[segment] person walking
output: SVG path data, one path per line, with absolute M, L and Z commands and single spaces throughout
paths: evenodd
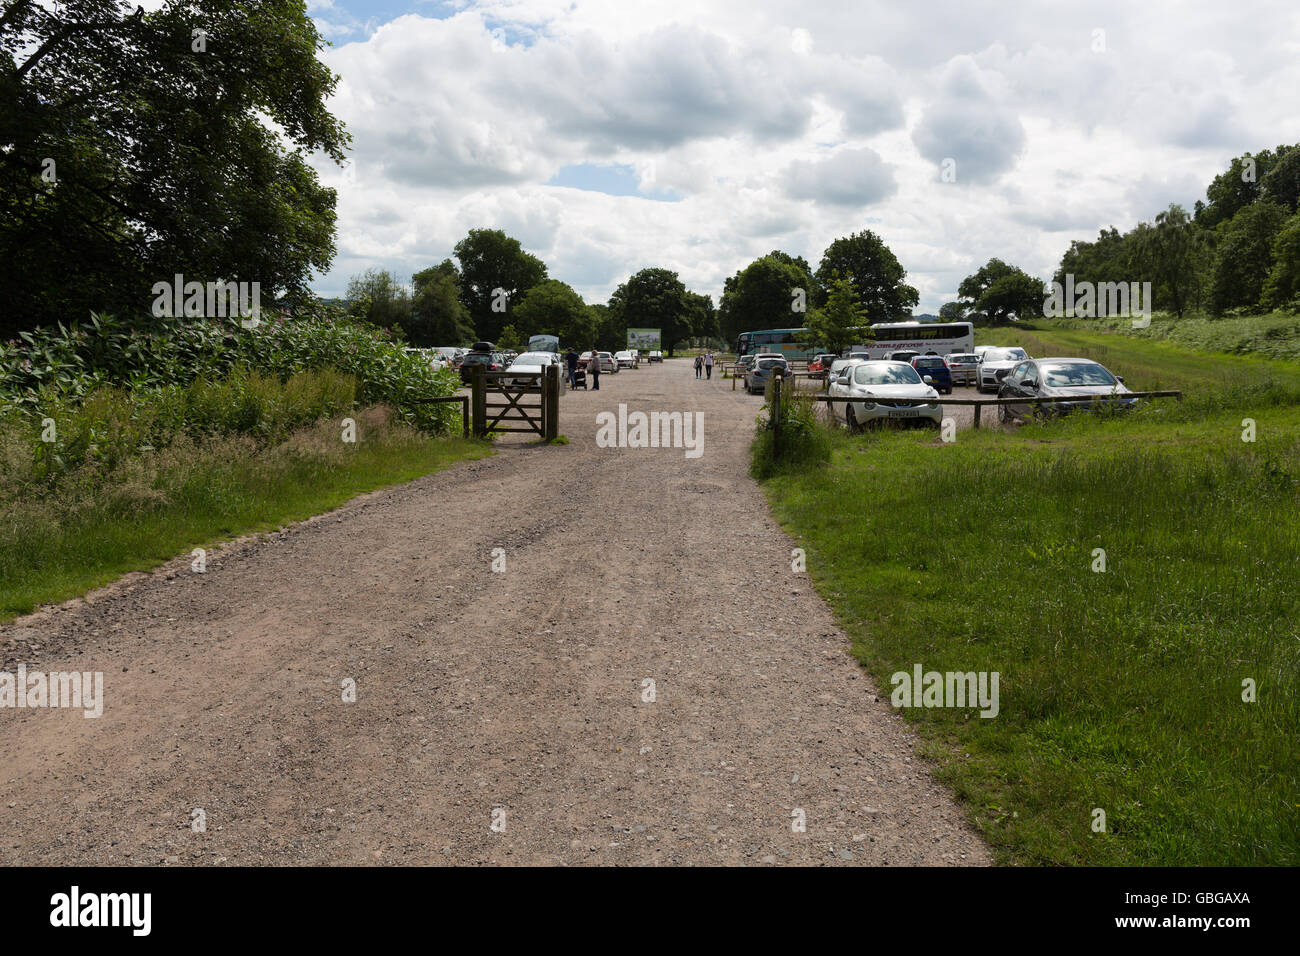
M 577 353 L 571 345 L 565 355 L 565 360 L 569 385 L 571 389 L 576 389 L 576 373 L 579 357 Z
M 695 357 L 694 363 L 695 373 L 697 380 L 702 378 L 702 371 L 704 362 L 702 354 Z
M 592 379 L 592 390 L 599 390 L 600 360 L 600 354 L 594 346 L 591 350 L 591 356 L 588 368 L 588 372 Z
M 704 364 L 706 375 L 706 379 L 711 380 L 711 374 L 714 363 L 714 358 L 713 354 L 710 350 L 705 353 Z

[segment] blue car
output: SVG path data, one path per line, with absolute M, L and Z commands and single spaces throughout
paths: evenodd
M 911 359 L 910 363 L 920 376 L 938 391 L 944 394 L 953 394 L 953 382 L 951 372 L 944 358 L 938 355 L 920 355 Z

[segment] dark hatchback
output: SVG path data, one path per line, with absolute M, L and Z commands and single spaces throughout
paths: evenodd
M 920 376 L 938 391 L 945 394 L 953 394 L 953 383 L 951 371 L 943 357 L 935 355 L 923 355 L 912 358 L 910 363 Z
M 503 354 L 499 352 L 470 351 L 463 358 L 459 370 L 462 383 L 469 384 L 471 380 L 472 369 L 476 366 L 482 366 L 488 371 L 501 371 L 505 369 L 507 363 Z

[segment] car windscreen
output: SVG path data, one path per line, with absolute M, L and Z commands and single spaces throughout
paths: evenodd
M 932 358 L 927 359 L 918 359 L 914 362 L 917 368 L 940 368 L 946 366 L 942 359 Z
M 856 367 L 853 371 L 853 380 L 855 385 L 903 385 L 922 384 L 920 377 L 914 369 L 909 366 L 899 365 L 864 365 Z
M 521 354 L 515 358 L 513 364 L 524 365 L 540 365 L 549 364 L 551 357 L 550 353 L 529 352 Z
M 988 349 L 983 354 L 984 362 L 999 362 L 1022 361 L 1028 358 L 1027 354 L 1021 349 L 1017 348 L 1006 348 L 1002 349 Z
M 1111 386 L 1116 384 L 1116 379 L 1102 366 L 1092 363 L 1053 364 L 1039 365 L 1045 386 L 1055 388 L 1067 388 L 1073 386 Z
M 758 368 L 762 369 L 783 368 L 787 367 L 787 363 L 783 360 L 773 359 L 763 359 L 756 363 Z
M 468 353 L 462 361 L 462 364 L 483 364 L 490 363 L 492 357 L 484 353 Z
M 949 364 L 968 364 L 977 360 L 979 356 L 972 354 L 954 354 L 948 356 L 948 360 Z

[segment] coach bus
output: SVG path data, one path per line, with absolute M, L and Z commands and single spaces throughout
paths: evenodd
M 927 323 L 909 321 L 871 324 L 871 338 L 864 335 L 846 350 L 845 354 L 865 354 L 874 359 L 883 358 L 893 351 L 912 349 L 922 353 L 934 352 L 940 355 L 972 352 L 974 345 L 973 325 L 969 322 L 943 322 Z M 743 356 L 752 352 L 780 354 L 790 360 L 807 360 L 824 350 L 810 342 L 811 334 L 806 328 L 755 331 L 740 333 L 737 342 L 737 355 Z
M 946 322 L 926 323 L 912 321 L 908 322 L 878 323 L 870 326 L 872 335 L 869 339 L 865 336 L 847 350 L 846 354 L 866 354 L 873 359 L 885 359 L 893 351 L 914 350 L 924 354 L 931 352 L 944 356 L 953 353 L 968 353 L 973 351 L 974 343 L 973 325 L 969 322 Z
M 741 357 L 751 353 L 767 353 L 780 354 L 790 361 L 807 360 L 820 351 L 810 343 L 811 333 L 805 328 L 775 329 L 740 333 L 737 342 L 737 356 Z

